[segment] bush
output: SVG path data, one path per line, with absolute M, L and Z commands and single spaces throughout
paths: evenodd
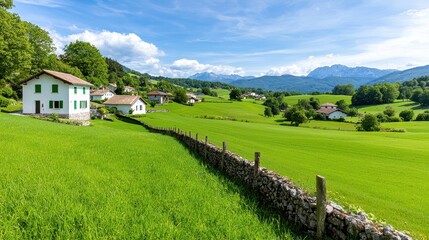
M 59 116 L 55 113 L 52 113 L 49 118 L 53 120 L 54 121 L 58 121 L 59 120 Z
M 415 120 L 416 121 L 429 121 L 429 113 L 426 112 L 418 114 Z
M 411 121 L 413 119 L 414 115 L 414 114 L 413 110 L 403 110 L 405 111 L 401 111 L 399 115 L 403 120 L 404 121 Z
M 314 120 L 325 120 L 325 117 L 320 113 L 316 113 L 313 117 Z
M 10 100 L 2 96 L 0 96 L 0 107 L 8 107 L 9 103 L 10 105 Z
M 387 106 L 383 112 L 383 113 L 389 117 L 391 117 L 395 115 L 395 111 L 392 107 L 388 106 Z
M 372 114 L 366 114 L 362 119 L 361 123 L 357 128 L 358 130 L 367 131 L 380 131 L 380 124 L 376 116 Z
M 265 107 L 264 114 L 265 117 L 272 117 L 273 115 L 273 114 L 270 107 Z
M 9 87 L 5 86 L 7 87 L 5 87 L 0 90 L 0 94 L 6 98 L 13 98 L 15 94 L 13 90 Z
M 387 121 L 390 122 L 400 122 L 403 120 L 401 118 L 396 116 L 391 116 L 393 117 L 388 117 Z
M 387 116 L 383 113 L 378 113 L 376 116 L 379 122 L 388 122 L 388 116 Z
M 152 101 L 149 101 L 150 106 L 153 108 L 155 107 L 158 102 L 154 100 L 150 100 Z

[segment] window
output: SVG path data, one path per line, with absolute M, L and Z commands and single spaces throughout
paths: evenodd
M 74 87 L 74 94 L 77 94 L 77 87 Z
M 74 108 L 76 111 L 77 107 L 77 101 L 75 99 L 74 104 Z
M 35 87 L 35 93 L 41 93 L 41 85 L 40 84 L 36 84 Z
M 143 105 L 140 105 L 140 110 L 142 110 Z
M 63 101 L 55 101 L 51 100 L 50 102 L 49 100 L 49 108 L 52 109 L 62 109 L 63 107 Z
M 86 93 L 86 89 L 87 88 L 83 87 L 83 92 L 84 96 Z
M 52 87 L 52 93 L 58 93 L 58 85 L 57 84 L 53 84 Z
M 87 107 L 87 101 L 80 101 L 80 108 L 82 109 L 86 109 Z

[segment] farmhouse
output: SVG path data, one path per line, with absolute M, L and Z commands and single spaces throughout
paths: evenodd
M 337 105 L 330 103 L 324 103 L 326 104 L 322 104 L 318 110 L 316 112 L 320 113 L 327 119 L 338 119 L 347 117 L 347 114 L 342 110 L 337 108 Z
M 110 91 L 115 92 L 115 91 L 117 88 L 117 84 L 115 83 L 109 83 L 107 86 L 107 87 Z
M 185 94 L 187 95 L 188 99 L 187 104 L 193 104 L 197 102 L 201 102 L 201 99 L 197 98 L 194 94 L 190 93 Z
M 120 111 L 124 114 L 129 114 L 127 113 L 136 114 L 146 114 L 146 103 L 140 96 L 134 95 L 115 95 L 106 101 L 105 103 L 103 104 L 109 107 L 114 107 L 119 111 Z
M 130 86 L 125 86 L 123 91 L 126 92 L 131 92 L 135 91 L 135 88 Z
M 161 91 L 154 91 L 147 93 L 148 99 L 152 101 L 157 101 L 159 105 L 160 104 L 163 104 L 164 102 L 168 102 L 171 95 L 170 93 L 166 93 Z
M 97 90 L 91 91 L 90 95 L 90 99 L 91 101 L 96 100 L 101 100 L 108 99 L 114 96 L 115 94 L 111 91 L 107 89 L 99 89 L 101 90 Z
M 45 115 L 56 114 L 61 117 L 78 120 L 86 120 L 90 119 L 90 110 L 89 106 L 90 94 L 90 88 L 94 85 L 70 74 L 48 70 L 44 70 L 26 79 L 21 82 L 23 99 L 23 114 L 38 114 Z

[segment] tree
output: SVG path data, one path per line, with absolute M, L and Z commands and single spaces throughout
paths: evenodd
M 174 101 L 178 103 L 185 104 L 186 104 L 188 100 L 188 96 L 186 95 L 186 91 L 182 88 L 177 88 L 174 92 Z
M 71 43 L 64 48 L 64 62 L 72 66 L 79 68 L 82 73 L 87 80 L 97 86 L 106 85 L 108 84 L 108 66 L 104 58 L 101 54 L 97 48 L 89 43 L 80 41 L 75 41 L 77 42 Z
M 264 114 L 265 117 L 272 117 L 273 115 L 270 107 L 265 107 Z
M 0 0 L 0 7 L 7 9 L 9 9 L 13 7 L 14 5 L 12 0 Z
M 37 73 L 44 69 L 49 68 L 49 60 L 50 55 L 54 53 L 55 49 L 53 41 L 50 37 L 48 32 L 42 29 L 38 26 L 28 22 L 23 22 L 27 29 L 29 41 L 32 48 L 31 69 L 31 74 Z
M 398 86 L 395 84 L 387 83 L 385 83 L 378 86 L 378 87 L 382 95 L 382 103 L 392 103 L 398 98 L 399 94 Z
M 387 106 L 383 112 L 383 113 L 389 117 L 391 117 L 395 115 L 395 111 L 391 106 Z
M 313 109 L 318 110 L 320 108 L 320 104 L 319 99 L 312 97 L 311 97 L 309 101 L 309 103 L 312 107 Z M 309 110 L 308 108 L 307 110 Z
M 365 85 L 363 85 L 359 87 L 355 94 L 353 94 L 351 101 L 352 101 L 352 105 L 356 106 L 361 105 L 365 105 L 369 103 L 368 99 L 366 97 L 368 94 L 370 87 Z
M 334 104 L 337 105 L 337 108 L 347 112 L 348 110 L 348 105 L 345 100 L 342 100 L 344 99 L 338 101 Z
M 410 99 L 415 102 L 419 103 L 420 101 L 420 96 L 422 95 L 423 91 L 423 90 L 419 88 L 420 89 L 416 89 L 412 94 Z
M 366 131 L 379 131 L 380 129 L 380 124 L 376 116 L 372 114 L 366 114 L 362 119 L 360 126 L 359 126 L 361 130 Z
M 414 111 L 412 110 L 405 110 L 401 111 L 399 115 L 402 119 L 404 121 L 411 121 L 413 119 L 414 115 Z
M 336 85 L 332 91 L 332 94 L 335 95 L 350 95 L 350 96 L 354 94 L 354 88 L 353 84 L 347 84 L 343 85 Z
M 273 115 L 278 115 L 280 112 L 280 106 L 277 98 L 275 97 L 268 97 L 263 104 L 264 105 L 270 108 Z
M 232 89 L 229 95 L 230 96 L 230 100 L 234 100 L 241 101 L 241 92 L 240 90 L 235 88 L 236 89 Z
M 308 121 L 307 117 L 306 116 L 304 111 L 302 110 L 297 110 L 299 111 L 295 111 L 291 116 L 291 124 L 295 126 L 299 126 L 299 125 Z
M 412 88 L 407 86 L 400 86 L 399 89 L 399 96 L 398 98 L 403 100 L 410 99 L 412 95 Z
M 429 104 L 429 89 L 427 89 L 423 91 L 419 98 L 419 103 L 424 106 L 428 106 Z

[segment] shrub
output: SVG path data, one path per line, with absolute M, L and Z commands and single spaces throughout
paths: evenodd
M 372 114 L 366 114 L 362 119 L 361 124 L 358 126 L 358 130 L 369 131 L 380 131 L 380 124 L 376 116 Z
M 264 114 L 265 117 L 272 117 L 273 115 L 273 114 L 270 107 L 265 107 Z
M 324 116 L 320 113 L 316 113 L 313 117 L 314 120 L 325 120 Z
M 400 122 L 403 120 L 401 118 L 396 116 L 391 116 L 393 117 L 388 117 L 387 121 L 390 122 Z
M 414 114 L 413 110 L 403 110 L 405 111 L 401 111 L 399 115 L 403 120 L 404 121 L 411 121 L 413 119 L 414 115 Z
M 383 113 L 389 117 L 391 117 L 395 115 L 395 111 L 392 107 L 388 106 L 387 106 L 383 112 Z
M 15 96 L 13 95 L 15 95 L 13 90 L 9 87 L 5 86 L 7 87 L 5 87 L 0 90 L 0 94 L 5 97 L 7 98 L 11 98 Z
M 0 107 L 8 107 L 9 103 L 10 105 L 10 100 L 2 96 L 0 96 Z
M 429 121 L 429 113 L 426 112 L 418 114 L 415 120 L 416 121 Z
M 53 120 L 54 121 L 58 121 L 59 120 L 59 116 L 55 113 L 52 113 L 49 118 Z
M 157 102 L 158 101 L 152 100 L 150 101 L 149 102 L 150 106 L 153 108 L 156 106 Z
M 388 116 L 387 116 L 383 113 L 379 113 L 376 115 L 376 119 L 377 118 L 379 122 L 387 122 L 388 120 Z

